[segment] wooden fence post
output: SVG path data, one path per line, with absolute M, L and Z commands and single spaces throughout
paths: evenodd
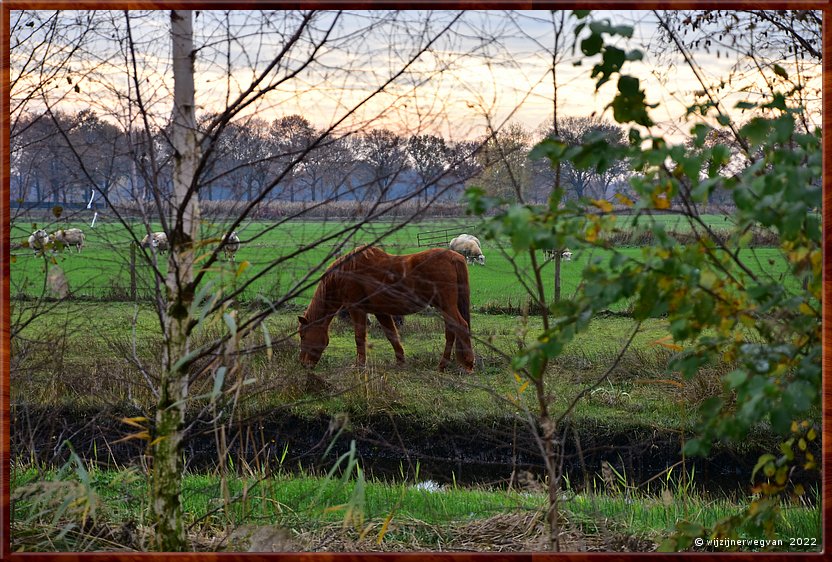
M 136 257 L 136 243 L 131 241 L 130 248 L 130 296 L 135 303 L 137 300 Z

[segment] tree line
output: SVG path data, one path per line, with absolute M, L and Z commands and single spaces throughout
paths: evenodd
M 417 192 L 426 204 L 432 198 L 458 200 L 466 186 L 479 185 L 492 195 L 512 199 L 519 188 L 526 201 L 540 202 L 546 199 L 555 175 L 548 162 L 528 158 L 532 145 L 554 133 L 542 126 L 533 132 L 515 123 L 477 139 L 452 141 L 431 133 L 400 134 L 386 127 L 341 135 L 319 130 L 305 117 L 293 113 L 270 121 L 255 116 L 229 123 L 215 139 L 203 134 L 203 145 L 212 147 L 215 156 L 200 178 L 205 201 L 252 201 L 273 178 L 283 176 L 268 200 L 295 202 L 390 200 Z M 156 130 L 150 138 L 140 129 L 125 130 L 88 109 L 72 113 L 56 111 L 52 116 L 25 114 L 12 132 L 11 201 L 14 208 L 43 204 L 82 205 L 95 198 L 94 189 L 115 203 L 150 200 L 158 183 L 162 193 L 170 193 L 172 153 L 169 126 Z M 569 165 L 562 173 L 568 196 L 606 198 L 623 187 L 627 166 L 621 160 L 602 173 Z M 593 117 L 565 117 L 559 124 L 559 137 L 569 144 L 579 144 L 588 133 L 600 133 L 613 145 L 625 142 L 621 127 Z M 197 123 L 203 131 L 216 115 L 206 114 Z M 149 143 L 158 162 L 151 165 Z M 292 164 L 297 157 L 309 151 L 301 162 Z

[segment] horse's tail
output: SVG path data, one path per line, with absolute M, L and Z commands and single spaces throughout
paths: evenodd
M 455 341 L 456 355 L 458 361 L 462 362 L 464 357 L 469 354 L 473 358 L 471 346 L 470 289 L 468 271 L 466 263 L 464 259 L 459 259 L 455 261 L 457 277 L 457 306 L 460 314 L 467 324 L 461 332 L 465 334 L 464 338 L 458 336 Z
M 468 271 L 465 261 L 459 259 L 456 263 L 457 274 L 458 310 L 470 328 L 471 319 L 470 318 L 470 291 Z

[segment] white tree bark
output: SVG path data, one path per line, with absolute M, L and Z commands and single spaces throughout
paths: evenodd
M 194 56 L 192 24 L 192 11 L 175 11 L 171 12 L 172 55 L 174 79 L 174 104 L 172 120 L 172 142 L 174 150 L 172 217 L 169 236 L 170 247 L 167 278 L 167 308 L 165 318 L 165 351 L 153 443 L 152 509 L 155 526 L 156 546 L 163 551 L 182 551 L 188 548 L 184 530 L 181 502 L 181 479 L 183 471 L 182 447 L 186 404 L 188 396 L 188 361 L 183 360 L 189 354 L 190 306 L 193 300 L 194 257 L 199 225 L 199 209 L 195 178 L 199 157 L 199 144 L 197 136 L 194 103 Z

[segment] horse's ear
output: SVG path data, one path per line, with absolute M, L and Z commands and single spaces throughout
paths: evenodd
M 308 320 L 303 316 L 298 316 L 298 320 L 300 324 L 300 325 L 305 326 L 308 324 Z

